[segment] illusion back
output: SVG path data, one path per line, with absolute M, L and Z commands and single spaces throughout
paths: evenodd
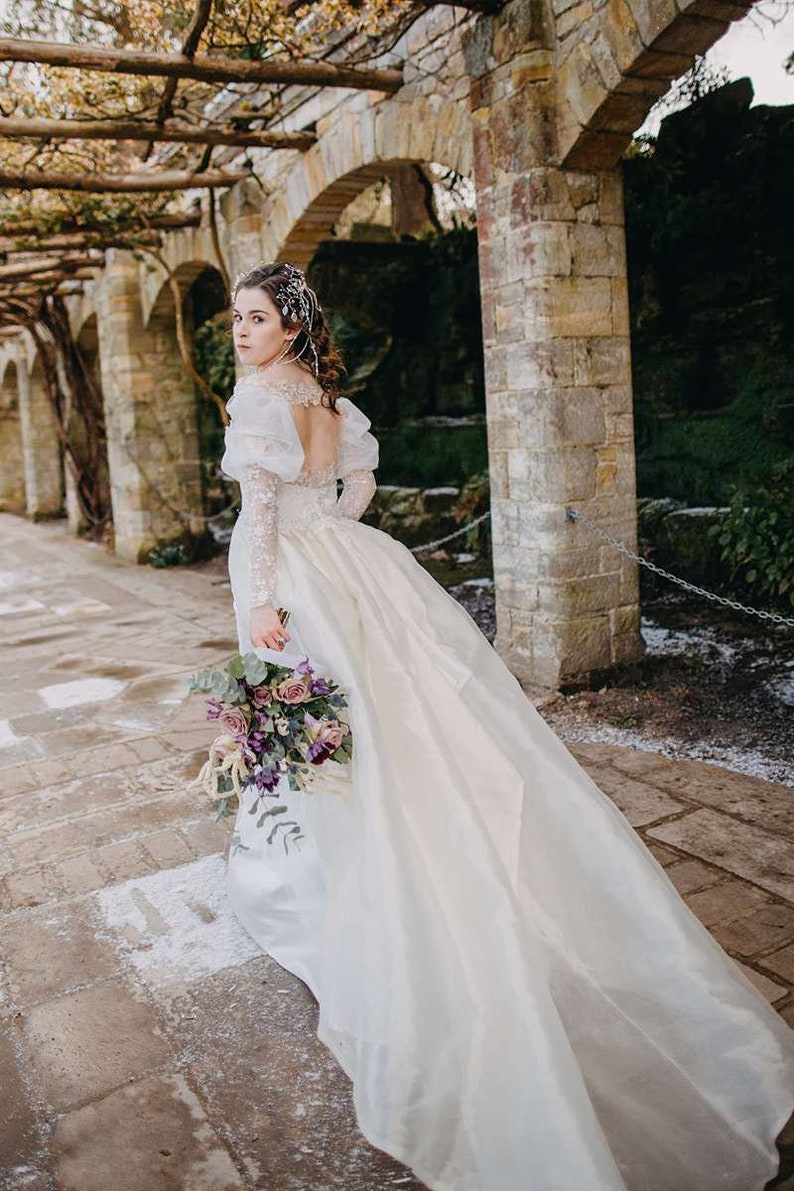
M 242 506 L 238 524 L 247 536 L 251 598 L 255 605 L 272 603 L 279 531 L 286 530 L 319 531 L 329 518 L 360 519 L 375 491 L 374 469 L 378 463 L 378 442 L 369 431 L 370 421 L 348 398 L 337 399 L 338 414 L 322 403 L 323 392 L 315 383 L 272 378 L 255 373 L 239 379 L 227 407 L 232 420 L 226 430 L 222 472 L 241 483 Z M 337 500 L 337 481 L 340 477 L 345 482 L 342 494 Z

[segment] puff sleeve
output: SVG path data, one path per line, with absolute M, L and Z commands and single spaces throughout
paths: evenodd
M 343 421 L 340 433 L 338 474 L 344 481 L 343 491 L 337 502 L 336 511 L 338 516 L 358 520 L 364 513 L 376 490 L 376 481 L 373 473 L 379 462 L 379 444 L 369 429 L 371 420 L 347 398 L 343 398 L 337 403 L 343 412 Z
M 242 502 L 241 516 L 246 531 L 249 580 L 250 608 L 273 603 L 278 540 L 277 518 L 279 481 L 293 481 L 303 465 L 303 451 L 288 404 L 261 387 L 239 383 L 227 407 L 232 419 L 225 433 L 225 448 L 221 463 L 222 472 L 240 483 Z
M 238 382 L 227 407 L 231 420 L 225 431 L 224 453 L 220 462 L 221 471 L 230 478 L 243 482 L 250 466 L 264 468 L 285 482 L 292 482 L 300 472 L 304 459 L 303 450 L 288 403 L 278 394 L 270 391 L 253 377 L 246 377 Z

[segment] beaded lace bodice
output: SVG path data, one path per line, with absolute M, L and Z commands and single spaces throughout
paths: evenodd
M 242 501 L 239 523 L 247 538 L 251 607 L 274 602 L 279 532 L 289 531 L 320 532 L 331 524 L 360 519 L 377 488 L 372 470 L 377 465 L 378 443 L 368 431 L 369 419 L 346 398 L 338 400 L 339 416 L 322 405 L 322 391 L 314 384 L 284 380 L 270 380 L 254 373 L 240 380 L 227 407 L 232 417 L 221 468 L 240 482 Z M 337 478 L 344 479 L 343 493 L 337 498 Z M 297 418 L 293 417 L 292 406 L 302 409 Z M 312 465 L 310 457 L 324 462 Z

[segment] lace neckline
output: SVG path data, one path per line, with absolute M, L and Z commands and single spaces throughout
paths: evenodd
M 270 379 L 262 372 L 254 371 L 241 379 L 259 384 L 277 392 L 291 404 L 304 405 L 318 405 L 322 403 L 323 390 L 308 382 L 294 381 L 283 378 Z

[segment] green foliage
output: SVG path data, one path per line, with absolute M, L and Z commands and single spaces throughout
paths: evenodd
M 192 561 L 191 552 L 184 542 L 175 543 L 168 543 L 154 548 L 148 552 L 148 560 L 153 567 L 160 569 L 168 567 L 187 564 Z
M 194 359 L 197 370 L 213 391 L 223 396 L 232 392 L 235 381 L 234 347 L 227 312 L 202 323 L 194 333 Z
M 729 581 L 732 589 L 753 598 L 767 600 L 790 612 L 794 604 L 794 460 L 788 459 L 777 466 L 769 476 L 737 487 L 731 502 L 729 517 L 721 524 L 711 528 L 721 547 L 721 559 L 730 566 Z
M 752 87 L 746 78 L 715 90 L 694 78 L 697 103 L 665 118 L 652 151 L 635 154 L 624 162 L 638 492 L 647 497 L 671 496 L 693 504 L 727 504 L 735 485 L 770 476 L 772 469 L 792 454 L 791 409 L 794 368 L 792 312 L 794 305 L 794 249 L 788 215 L 794 172 L 794 109 L 751 106 Z

